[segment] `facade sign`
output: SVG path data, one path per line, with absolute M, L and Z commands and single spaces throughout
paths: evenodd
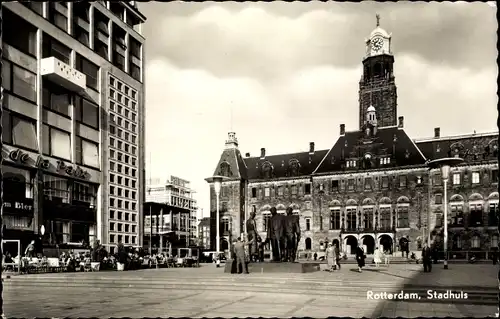
M 62 172 L 69 176 L 81 179 L 86 179 L 90 178 L 90 174 L 86 171 L 79 167 L 64 163 L 63 161 L 57 161 L 56 169 L 58 172 Z M 31 159 L 29 154 L 19 149 L 9 151 L 8 158 L 16 163 L 27 165 L 30 165 Z M 49 171 L 51 166 L 49 160 L 44 158 L 39 154 L 33 161 L 35 167 L 40 169 Z
M 33 202 L 31 199 L 21 200 L 11 200 L 5 199 L 3 204 L 4 208 L 14 212 L 17 211 L 29 212 L 33 212 Z

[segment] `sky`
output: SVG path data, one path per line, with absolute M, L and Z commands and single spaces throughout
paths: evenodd
M 173 175 L 189 180 L 204 216 L 209 216 L 209 186 L 204 179 L 212 175 L 222 152 L 228 131 L 235 131 L 242 154 L 260 155 L 262 146 L 268 155 L 308 151 L 310 141 L 319 149 L 331 149 L 339 135 L 339 125 L 344 123 L 347 131 L 358 129 L 358 94 L 365 40 L 376 26 L 375 13 L 380 14 L 380 26 L 392 34 L 392 45 L 398 100 L 398 116 L 405 116 L 405 130 L 413 139 L 432 137 L 435 127 L 441 127 L 441 136 L 497 131 L 497 120 L 496 7 L 493 3 L 438 2 L 377 2 L 365 1 L 360 3 L 312 2 L 226 2 L 157 2 L 141 3 L 139 8 L 148 19 L 143 30 L 146 41 L 146 177 L 166 179 Z

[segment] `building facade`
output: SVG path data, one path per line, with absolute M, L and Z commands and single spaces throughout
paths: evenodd
M 410 249 L 415 250 L 429 237 L 437 245 L 442 247 L 443 206 L 443 184 L 438 170 L 428 170 L 427 161 L 445 157 L 460 157 L 465 160 L 463 165 L 453 168 L 448 186 L 449 219 L 449 250 L 458 255 L 465 251 L 484 253 L 498 249 L 498 235 L 496 230 L 498 206 L 498 133 L 441 137 L 439 128 L 435 129 L 433 139 L 412 140 L 404 131 L 404 117 L 397 117 L 397 92 L 393 70 L 395 61 L 391 48 L 391 35 L 378 25 L 366 42 L 366 54 L 363 60 L 363 72 L 359 85 L 359 128 L 347 132 L 344 124 L 340 125 L 338 139 L 329 150 L 316 150 L 314 143 L 310 143 L 308 152 L 268 156 L 264 147 L 259 157 L 241 156 L 235 133 L 231 132 L 213 175 L 225 176 L 220 195 L 220 230 L 222 249 L 227 249 L 229 243 L 244 230 L 244 221 L 252 210 L 256 213 L 257 229 L 265 239 L 272 205 L 283 215 L 287 207 L 292 207 L 294 213 L 299 215 L 302 234 L 299 249 L 303 251 L 318 251 L 326 248 L 326 242 L 336 242 L 349 254 L 360 242 L 370 255 L 377 246 L 393 251 L 397 250 L 400 239 L 407 235 L 410 240 Z M 216 198 L 211 184 L 211 247 L 215 247 L 216 223 Z
M 201 219 L 200 220 L 198 224 L 198 245 L 200 246 L 204 249 L 210 249 L 211 245 L 210 244 L 210 217 L 205 217 Z
M 188 237 L 188 245 L 194 245 L 197 236 L 196 229 L 197 213 L 198 209 L 196 200 L 194 197 L 195 191 L 190 186 L 190 182 L 175 176 L 170 176 L 169 180 L 162 183 L 158 180 L 150 180 L 146 188 L 146 202 L 162 203 L 173 207 L 182 208 L 188 210 L 190 214 L 181 214 L 179 222 L 180 231 L 185 232 Z M 148 219 L 147 213 L 145 218 Z
M 143 46 L 145 41 L 139 30 L 146 19 L 138 10 L 133 1 L 121 2 L 98 1 L 94 2 L 2 2 L 4 23 L 9 31 L 3 33 L 3 88 L 5 97 L 3 105 L 3 169 L 5 181 L 5 239 L 20 239 L 24 245 L 35 236 L 39 235 L 43 224 L 45 233 L 42 239 L 48 246 L 67 243 L 92 243 L 96 238 L 112 251 L 120 240 L 126 245 L 142 246 L 142 210 L 144 199 L 144 72 Z

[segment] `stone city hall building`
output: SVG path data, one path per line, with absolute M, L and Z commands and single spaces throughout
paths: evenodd
M 363 72 L 359 85 L 359 129 L 347 132 L 344 124 L 340 124 L 340 136 L 330 150 L 316 150 L 312 142 L 307 152 L 268 156 L 264 147 L 259 157 L 241 156 L 235 132 L 230 134 L 214 174 L 225 176 L 220 195 L 221 248 L 226 249 L 231 240 L 244 231 L 244 219 L 252 211 L 256 212 L 257 229 L 265 239 L 270 216 L 270 208 L 275 205 L 279 213 L 285 213 L 285 209 L 291 206 L 295 214 L 299 214 L 302 234 L 298 250 L 317 251 L 324 249 L 326 242 L 338 242 L 347 253 L 353 252 L 359 241 L 365 248 L 370 255 L 378 245 L 394 251 L 402 237 L 409 235 L 411 251 L 417 249 L 428 234 L 439 235 L 443 225 L 443 185 L 439 169 L 428 169 L 426 161 L 446 157 L 461 157 L 465 163 L 451 170 L 448 194 L 449 249 L 457 254 L 466 251 L 488 251 L 497 249 L 498 243 L 495 214 L 498 210 L 498 133 L 441 137 L 439 128 L 435 129 L 433 138 L 417 141 L 410 138 L 404 130 L 404 118 L 397 116 L 397 92 L 394 74 L 394 57 L 391 51 L 391 35 L 377 25 L 366 42 L 366 54 L 363 60 Z M 215 247 L 215 226 L 216 199 L 214 189 L 211 184 L 211 244 Z

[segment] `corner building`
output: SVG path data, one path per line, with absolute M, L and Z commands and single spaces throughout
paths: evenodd
M 143 47 L 145 40 L 140 31 L 145 18 L 138 10 L 134 1 L 114 2 L 107 1 L 85 2 L 27 2 L 2 2 L 4 23 L 3 46 L 4 51 L 2 72 L 4 96 L 3 139 L 5 215 L 5 239 L 20 239 L 24 250 L 29 241 L 39 235 L 42 224 L 46 230 L 42 240 L 47 248 L 70 243 L 92 243 L 97 237 L 112 253 L 119 240 L 128 246 L 142 246 L 142 210 L 144 199 L 144 69 Z
M 404 131 L 404 117 L 397 117 L 397 93 L 394 74 L 394 57 L 391 50 L 391 35 L 377 25 L 366 42 L 366 54 L 363 60 L 363 72 L 359 85 L 359 129 L 347 132 L 344 124 L 340 124 L 339 137 L 330 149 L 317 151 L 312 141 L 307 152 L 268 156 L 264 147 L 259 157 L 241 156 L 235 132 L 230 133 L 224 150 L 213 174 L 228 177 L 222 186 L 220 197 L 221 248 L 226 250 L 231 240 L 244 231 L 244 220 L 251 210 L 256 212 L 257 226 L 261 236 L 265 239 L 271 207 L 276 206 L 278 213 L 284 214 L 287 207 L 292 207 L 294 213 L 299 215 L 302 235 L 298 250 L 309 252 L 325 250 L 327 242 L 337 242 L 349 255 L 360 242 L 370 255 L 379 246 L 395 252 L 402 236 L 410 236 L 410 250 L 417 250 L 428 236 L 442 249 L 443 204 L 443 187 L 439 169 L 428 170 L 427 160 L 456 156 L 465 159 L 464 164 L 452 169 L 448 186 L 448 198 L 449 252 L 456 257 L 472 251 L 484 259 L 489 252 L 498 250 L 497 220 L 498 206 L 498 133 L 441 137 L 439 128 L 435 128 L 433 139 L 412 140 Z M 211 247 L 215 247 L 216 214 L 215 193 L 211 184 Z

